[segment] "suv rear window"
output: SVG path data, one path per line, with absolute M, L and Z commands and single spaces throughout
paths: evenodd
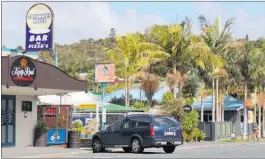
M 162 126 L 178 126 L 179 124 L 177 120 L 172 117 L 168 116 L 157 116 L 155 117 L 154 118 L 154 126 L 159 126 L 157 127 Z

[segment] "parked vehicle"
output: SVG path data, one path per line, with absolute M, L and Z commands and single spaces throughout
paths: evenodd
M 121 147 L 126 152 L 130 152 L 139 153 L 143 152 L 145 148 L 150 148 L 154 147 L 158 148 L 162 147 L 165 153 L 172 153 L 175 151 L 175 147 L 183 144 L 183 135 L 181 125 L 177 120 L 170 116 L 162 115 L 137 114 L 139 115 L 130 115 L 126 117 L 121 120 L 116 122 L 103 131 L 98 132 L 92 136 L 92 148 L 94 153 L 101 152 L 105 151 L 105 148 L 114 148 Z

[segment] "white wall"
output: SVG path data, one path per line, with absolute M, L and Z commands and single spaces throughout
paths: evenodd
M 29 145 L 33 146 L 33 144 L 34 130 L 37 123 L 37 102 L 36 97 L 32 96 L 16 96 L 16 147 L 22 147 L 29 146 Z M 32 112 L 27 112 L 27 118 L 24 118 L 24 112 L 22 112 L 22 101 L 32 101 Z

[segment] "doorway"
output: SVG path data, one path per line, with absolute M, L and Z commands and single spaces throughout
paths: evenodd
M 2 95 L 1 104 L 1 129 L 2 127 L 1 134 L 1 146 L 4 147 L 11 146 L 15 146 L 15 136 L 16 118 L 16 96 Z

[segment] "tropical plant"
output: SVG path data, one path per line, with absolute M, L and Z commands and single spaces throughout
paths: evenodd
M 81 121 L 77 120 L 78 121 L 74 121 L 74 123 L 72 125 L 72 131 L 77 132 L 81 132 L 83 127 L 83 125 Z
M 163 103 L 162 110 L 163 112 L 162 113 L 171 115 L 178 119 L 178 120 L 182 121 L 182 118 L 183 120 L 185 114 L 183 108 L 181 108 L 185 105 L 185 101 L 183 99 L 179 98 L 171 100 L 164 104 Z
M 189 74 L 187 81 L 184 83 L 183 90 L 184 97 L 187 98 L 196 97 L 198 95 L 199 91 L 200 84 L 199 82 L 200 80 L 197 75 L 193 74 L 191 74 L 190 76 Z
M 144 41 L 142 36 L 138 34 L 126 34 L 128 35 L 122 37 L 120 36 L 116 37 L 116 43 L 117 47 L 111 48 L 106 48 L 105 51 L 110 60 L 116 65 L 116 72 L 118 76 L 124 78 L 125 80 L 125 106 L 129 106 L 129 90 L 131 79 L 131 77 L 135 75 L 140 69 L 150 66 L 150 62 L 152 58 L 164 57 L 169 55 L 164 51 L 164 49 L 163 48 L 153 43 L 149 43 Z
M 154 106 L 152 104 L 152 100 L 153 96 L 155 93 L 159 88 L 159 81 L 158 77 L 152 74 L 145 73 L 147 74 L 145 76 L 141 82 L 141 87 L 144 91 L 150 106 L 150 107 Z
M 162 103 L 165 104 L 174 99 L 173 95 L 171 94 L 173 93 L 168 92 L 164 94 L 163 93 Z
M 145 102 L 141 101 L 135 101 L 132 105 L 133 108 L 145 111 L 146 112 L 148 112 L 150 110 L 150 106 Z
M 216 68 L 221 68 L 224 66 L 225 62 L 223 58 L 222 59 L 222 55 L 224 55 L 229 51 L 228 48 L 230 44 L 231 38 L 232 38 L 230 30 L 232 23 L 233 25 L 234 19 L 232 18 L 230 19 L 225 22 L 224 28 L 220 28 L 220 19 L 218 16 L 215 20 L 215 24 L 210 24 L 206 19 L 204 16 L 200 15 L 199 18 L 201 26 L 201 36 L 207 46 L 208 54 L 208 60 L 209 64 L 207 69 L 207 66 L 205 71 L 213 72 L 212 73 L 212 84 L 213 92 L 214 90 L 214 81 L 215 77 L 214 76 L 214 72 Z M 218 101 L 217 103 L 216 101 L 216 105 L 214 105 L 215 98 L 213 99 L 212 114 L 212 120 L 214 123 L 215 119 L 215 109 L 217 106 Z M 215 96 L 217 101 L 218 99 L 218 77 L 217 80 L 217 90 Z M 212 96 L 214 97 L 214 95 L 214 91 Z
M 41 121 L 37 123 L 36 128 L 44 129 L 47 130 L 48 128 L 45 122 Z

